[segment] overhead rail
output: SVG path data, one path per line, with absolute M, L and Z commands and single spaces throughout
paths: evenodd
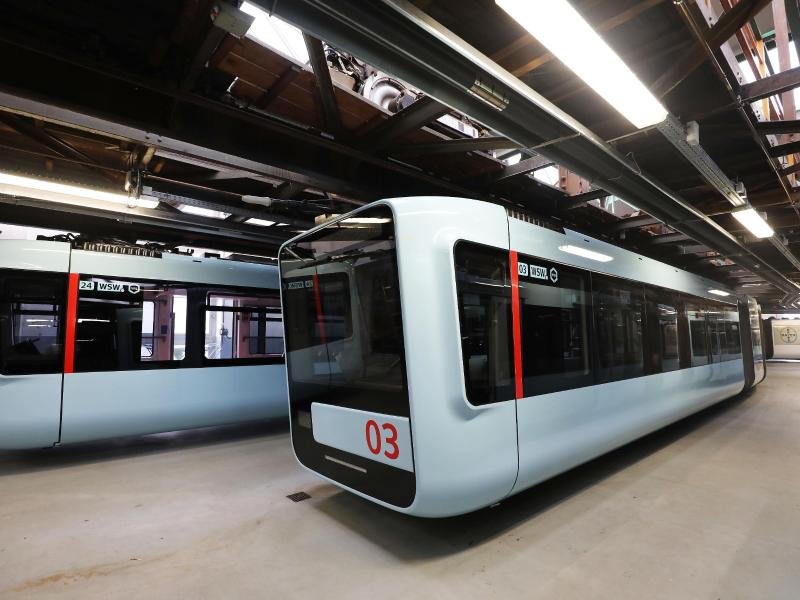
M 264 9 L 310 33 L 413 85 L 444 104 L 473 118 L 525 148 L 537 147 L 540 154 L 589 180 L 593 186 L 624 199 L 703 245 L 735 258 L 744 267 L 761 276 L 786 293 L 800 289 L 777 269 L 744 245 L 714 221 L 697 210 L 617 152 L 598 136 L 414 6 L 401 0 L 386 0 L 366 3 L 358 0 L 302 0 L 276 3 L 258 0 Z

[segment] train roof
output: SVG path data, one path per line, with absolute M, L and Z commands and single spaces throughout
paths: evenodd
M 390 204 L 398 217 L 405 213 L 416 215 L 424 211 L 429 219 L 442 218 L 452 220 L 462 216 L 476 216 L 478 222 L 486 218 L 507 218 L 512 239 L 524 240 L 527 246 L 535 248 L 535 255 L 540 258 L 609 275 L 625 278 L 717 301 L 736 302 L 737 295 L 735 291 L 719 282 L 678 268 L 573 230 L 564 228 L 559 230 L 530 222 L 499 205 L 475 199 L 449 197 L 411 196 L 384 199 L 357 209 L 349 213 L 326 222 L 294 238 L 287 243 L 303 238 L 310 233 L 335 224 L 379 203 Z M 605 262 L 599 262 L 564 252 L 559 247 L 565 245 L 577 245 L 609 256 L 612 260 Z M 711 289 L 720 291 L 728 296 L 710 293 Z
M 0 240 L 0 268 L 56 272 L 73 272 L 110 277 L 151 279 L 192 283 L 249 287 L 279 288 L 278 266 L 210 257 L 198 257 L 164 252 L 157 256 L 140 256 L 92 250 L 73 249 L 70 243 L 38 240 Z

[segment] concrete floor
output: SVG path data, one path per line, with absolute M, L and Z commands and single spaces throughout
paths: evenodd
M 799 598 L 800 586 L 800 364 L 772 364 L 767 381 L 752 394 L 722 404 L 491 508 L 465 517 L 436 521 L 408 518 L 377 507 L 322 482 L 294 465 L 283 423 L 188 432 L 46 451 L 0 454 L 0 598 L 373 598 L 560 598 Z M 298 491 L 310 492 L 312 499 L 293 504 L 285 495 Z

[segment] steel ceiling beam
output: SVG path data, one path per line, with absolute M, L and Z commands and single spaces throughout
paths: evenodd
M 257 110 L 252 105 L 230 106 L 218 101 L 166 87 L 159 83 L 89 64 L 28 45 L 25 41 L 2 39 L 0 43 L 0 51 L 7 51 L 15 58 L 6 62 L 13 67 L 4 70 L 5 86 L 0 93 L 0 108 L 52 120 L 50 115 L 69 105 L 75 119 L 61 121 L 68 125 L 82 127 L 85 121 L 103 122 L 111 120 L 100 116 L 112 106 L 116 114 L 122 114 L 110 129 L 126 131 L 130 135 L 108 134 L 157 147 L 168 146 L 172 149 L 192 146 L 192 151 L 183 153 L 202 157 L 204 152 L 221 153 L 268 165 L 286 174 L 283 179 L 296 181 L 320 175 L 320 183 L 315 186 L 341 196 L 366 200 L 379 198 L 390 185 L 398 196 L 430 192 L 473 196 L 477 193 L 426 172 L 337 141 L 319 133 L 312 127 L 305 127 Z M 361 172 L 357 182 L 343 174 L 331 154 L 367 164 L 374 168 Z M 37 76 L 40 71 L 54 73 L 71 84 L 60 85 Z M 41 115 L 26 108 L 33 104 L 41 107 Z M 105 125 L 97 129 L 87 128 L 103 133 Z M 266 135 L 271 139 L 269 144 L 263 143 Z
M 797 0 L 785 0 L 784 5 L 792 41 L 794 44 L 798 56 L 800 56 L 800 5 Z M 773 0 L 779 2 L 783 0 Z
M 303 36 L 315 78 L 315 88 L 321 105 L 324 127 L 337 138 L 344 134 L 339 107 L 336 99 L 335 90 L 330 73 L 322 42 L 314 36 L 304 33 Z
M 229 221 L 206 218 L 183 213 L 141 208 L 122 210 L 106 210 L 80 203 L 54 202 L 16 196 L 0 195 L 0 207 L 14 208 L 14 211 L 4 211 L 4 221 L 16 220 L 14 213 L 21 208 L 26 208 L 58 212 L 74 218 L 78 217 L 112 223 L 114 228 L 119 229 L 121 225 L 128 229 L 145 228 L 152 230 L 161 230 L 189 235 L 198 235 L 230 242 L 246 242 L 251 246 L 258 245 L 275 248 L 293 235 L 290 230 L 283 233 L 263 231 L 268 228 L 234 223 Z
M 527 174 L 546 167 L 554 165 L 553 161 L 543 156 L 537 155 L 535 156 L 523 159 L 513 165 L 506 165 L 493 179 L 494 184 L 505 180 Z
M 612 194 L 602 189 L 597 190 L 592 190 L 584 193 L 569 197 L 566 197 L 563 202 L 560 202 L 559 209 L 563 211 L 567 211 L 575 209 L 585 205 L 588 201 L 605 198 Z
M 653 246 L 668 244 L 674 244 L 678 242 L 683 242 L 688 241 L 691 239 L 686 235 L 682 233 L 666 233 L 668 234 L 663 234 L 652 237 L 649 241 L 649 244 Z
M 0 121 L 21 134 L 35 141 L 60 157 L 72 159 L 76 161 L 94 174 L 98 174 L 108 180 L 118 183 L 120 179 L 106 170 L 93 159 L 66 142 L 28 121 L 23 117 L 8 113 L 0 113 Z
M 213 56 L 218 47 L 228 33 L 228 32 L 212 24 L 209 28 L 205 36 L 203 41 L 197 51 L 188 70 L 180 84 L 181 89 L 185 91 L 191 90 L 196 84 L 202 71 L 207 63 Z
M 647 226 L 658 224 L 662 222 L 657 218 L 645 215 L 645 216 L 630 217 L 619 221 L 607 227 L 607 231 L 614 233 L 624 231 L 630 229 L 635 229 Z
M 725 85 L 732 100 L 736 101 L 737 110 L 744 123 L 750 131 L 753 141 L 759 146 L 785 195 L 788 203 L 794 206 L 791 191 L 774 160 L 774 154 L 780 146 L 769 148 L 765 145 L 764 141 L 758 134 L 753 123 L 755 116 L 751 120 L 752 110 L 746 109 L 744 104 L 738 102 L 732 83 L 728 78 L 726 71 L 720 63 L 717 51 L 718 45 L 715 41 L 713 46 L 709 43 L 702 44 L 707 56 L 717 75 Z M 687 24 L 698 40 L 708 40 L 708 31 L 704 31 L 685 4 L 679 4 L 678 8 Z M 800 269 L 800 261 L 777 236 L 768 237 L 768 243 L 774 248 L 796 269 Z M 715 17 L 712 7 L 701 0 L 695 0 L 697 6 L 703 15 L 704 19 L 711 21 Z M 739 4 L 735 5 L 712 26 L 712 30 L 718 27 L 725 21 L 726 15 L 740 9 L 746 0 L 741 0 Z M 763 7 L 759 5 L 759 0 L 753 0 L 750 10 L 753 16 Z M 790 284 L 790 291 L 796 291 L 800 286 L 784 275 L 784 280 Z M 729 50 L 722 52 L 724 59 L 730 62 L 735 60 Z M 790 144 L 783 144 L 783 150 L 789 150 Z M 728 65 L 732 70 L 735 65 Z
M 767 6 L 771 0 L 741 0 L 730 10 L 725 12 L 714 25 L 703 34 L 704 43 L 713 48 L 718 48 L 730 38 L 761 10 Z M 653 93 L 659 97 L 663 97 L 671 91 L 689 76 L 707 60 L 707 55 L 702 43 L 697 43 L 654 82 L 652 86 Z
M 298 65 L 292 64 L 284 71 L 283 71 L 273 85 L 260 96 L 255 102 L 255 106 L 261 109 L 267 109 L 271 103 L 275 100 L 294 82 L 297 77 L 304 70 Z
M 423 96 L 405 108 L 392 115 L 387 119 L 366 132 L 359 141 L 359 147 L 372 152 L 387 146 L 397 139 L 409 132 L 414 131 L 448 113 L 450 109 L 428 96 Z M 417 148 L 414 144 L 411 148 Z
M 680 254 L 695 254 L 712 251 L 709 247 L 703 244 L 695 244 L 693 245 L 677 245 Z
M 762 135 L 771 135 L 800 133 L 800 120 L 792 119 L 787 120 L 775 121 L 760 121 L 755 124 L 755 128 L 758 133 Z
M 310 221 L 303 221 L 276 214 L 250 209 L 247 204 L 239 204 L 201 199 L 172 193 L 156 189 L 145 189 L 147 195 L 152 196 L 161 201 L 173 204 L 181 204 L 215 211 L 232 213 L 232 216 L 240 217 L 244 220 L 252 218 L 277 222 L 292 226 L 288 229 L 294 232 L 300 232 L 312 228 L 315 224 Z M 258 226 L 264 229 L 265 233 L 274 234 L 276 230 L 269 231 L 273 226 Z
M 741 86 L 740 95 L 742 102 L 750 102 L 795 89 L 800 86 L 800 67 L 796 67 L 755 81 Z
M 497 149 L 514 148 L 520 148 L 518 144 L 500 136 L 486 136 L 473 138 L 456 139 L 425 143 L 400 145 L 392 148 L 389 154 L 396 155 L 450 154 L 455 153 L 463 153 L 473 151 L 489 151 Z
M 301 0 L 274 4 L 264 0 L 256 0 L 267 9 L 272 9 L 276 15 L 424 91 L 450 107 L 473 118 L 524 147 L 534 147 L 550 140 L 558 140 L 536 151 L 585 178 L 607 192 L 630 202 L 701 243 L 727 255 L 741 255 L 738 260 L 749 269 L 761 273 L 781 290 L 799 289 L 777 269 L 744 247 L 728 232 L 641 170 L 588 129 L 409 3 L 392 0 L 366 3 L 354 0 Z
M 729 10 L 725 11 L 713 27 L 711 27 L 704 37 L 707 44 L 712 48 L 717 47 L 724 43 L 753 18 L 763 9 L 767 7 L 772 0 L 740 0 Z
M 776 158 L 800 152 L 800 141 L 795 141 L 768 147 L 767 149 L 769 156 Z

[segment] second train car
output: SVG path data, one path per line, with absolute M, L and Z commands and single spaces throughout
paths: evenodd
M 771 335 L 767 336 L 771 345 L 770 349 L 768 353 L 768 358 L 787 360 L 796 360 L 800 359 L 800 320 L 795 319 L 771 318 L 764 323 L 765 328 L 769 328 Z
M 758 306 L 709 280 L 572 231 L 556 231 L 510 216 L 503 207 L 474 200 L 444 197 L 418 197 L 384 200 L 322 225 L 285 243 L 280 254 L 292 442 L 297 459 L 303 466 L 353 492 L 397 511 L 431 517 L 454 515 L 485 507 L 754 385 L 765 377 Z
M 76 249 L 68 242 L 0 240 L 0 449 L 22 449 L 284 416 L 288 412 L 277 266 L 156 252 L 145 248 L 111 244 L 88 244 L 86 249 Z

